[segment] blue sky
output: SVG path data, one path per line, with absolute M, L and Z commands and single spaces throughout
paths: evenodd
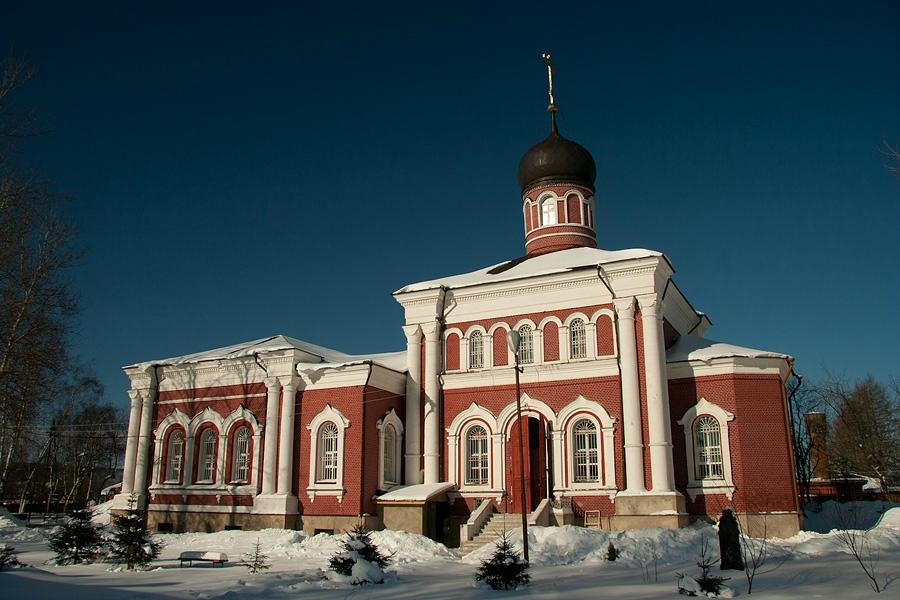
M 900 6 L 896 2 L 695 4 L 651 3 L 517 3 L 495 8 L 466 3 L 266 6 L 220 3 L 188 7 L 171 2 L 71 5 L 31 1 L 0 4 L 0 45 L 37 65 L 40 76 L 18 100 L 36 108 L 48 133 L 29 141 L 17 158 L 73 199 L 65 207 L 88 254 L 70 276 L 83 305 L 74 335 L 75 351 L 100 374 L 111 400 L 124 402 L 127 382 L 119 366 L 282 333 L 352 353 L 403 349 L 400 309 L 389 294 L 406 283 L 474 269 L 524 253 L 516 173 L 519 157 L 547 132 L 545 74 L 538 54 L 553 51 L 560 130 L 592 151 L 597 163 L 598 237 L 601 248 L 646 247 L 664 251 L 677 269 L 676 282 L 696 307 L 712 316 L 710 338 L 793 354 L 799 370 L 816 379 L 827 369 L 850 376 L 898 377 L 898 240 L 900 179 L 886 171 L 882 140 L 900 143 Z

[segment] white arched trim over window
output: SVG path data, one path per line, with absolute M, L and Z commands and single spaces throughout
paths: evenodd
M 191 421 L 184 412 L 176 408 L 164 418 L 154 431 L 154 457 L 151 489 L 159 487 L 179 487 L 186 484 L 191 477 L 185 478 L 184 473 L 191 474 L 191 458 L 193 450 Z M 166 464 L 163 464 L 164 450 L 172 450 L 164 447 L 172 442 L 173 426 L 179 425 L 181 430 L 186 433 L 182 443 L 182 458 L 179 466 L 180 472 L 179 477 L 175 478 L 169 477 L 172 473 L 168 470 L 173 456 L 171 452 L 166 452 Z
M 699 494 L 724 494 L 731 500 L 735 488 L 732 476 L 728 424 L 734 419 L 734 415 L 702 397 L 696 404 L 688 409 L 677 423 L 683 426 L 685 438 L 685 458 L 687 466 L 688 483 L 686 491 L 692 500 Z M 718 441 L 718 448 L 713 447 Z M 715 426 L 719 429 L 716 435 Z
M 376 423 L 376 427 L 379 431 L 379 489 L 387 490 L 401 483 L 401 472 L 403 440 L 403 424 L 393 408 L 383 418 Z
M 344 445 L 345 429 L 350 426 L 350 421 L 344 417 L 342 413 L 327 403 L 325 408 L 313 418 L 307 427 L 310 433 L 309 476 L 308 495 L 311 501 L 318 495 L 337 496 L 340 503 L 345 493 L 343 482 L 343 473 L 345 449 Z
M 539 212 L 540 226 L 545 226 L 558 224 L 557 205 L 558 198 L 554 195 L 547 195 L 539 200 Z
M 261 428 L 254 414 L 244 406 L 240 405 L 223 420 L 221 429 L 223 433 L 222 448 L 225 448 L 225 444 L 230 443 L 232 446 L 221 452 L 220 468 L 224 474 L 225 461 L 230 460 L 230 477 L 229 486 L 254 486 L 254 473 L 259 466 Z M 238 431 L 231 432 L 236 423 L 243 423 L 247 433 L 247 447 L 243 452 L 245 456 L 239 458 L 240 450 L 237 437 Z M 239 473 L 243 470 L 238 467 L 240 462 L 246 462 L 246 475 Z
M 586 490 L 597 490 L 601 493 L 615 493 L 616 486 L 615 471 L 615 462 L 614 427 L 616 422 L 598 402 L 589 400 L 583 396 L 579 396 L 559 411 L 558 420 L 563 431 L 562 435 L 554 436 L 554 443 L 561 445 L 560 456 L 566 456 L 566 468 L 565 477 L 559 484 L 559 489 L 580 493 Z M 597 471 L 595 476 L 593 469 L 594 457 L 592 447 L 596 447 L 596 459 Z M 579 474 L 578 467 L 580 463 L 587 468 Z
M 457 485 L 462 496 L 490 496 L 501 497 L 504 492 L 504 471 L 503 467 L 504 445 L 503 435 L 499 432 L 494 414 L 473 402 L 468 408 L 457 414 L 447 429 L 448 435 L 448 472 L 449 480 Z M 488 473 L 486 480 L 479 478 L 482 483 L 472 483 L 472 478 L 467 478 L 470 455 L 468 445 L 468 434 L 475 427 L 483 428 L 486 436 Z M 478 450 L 484 450 L 481 445 Z

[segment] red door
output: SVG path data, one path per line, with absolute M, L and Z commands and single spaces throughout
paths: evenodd
M 528 416 L 523 416 L 522 421 L 525 425 L 522 429 L 523 439 L 520 447 L 519 438 L 520 422 L 514 421 L 510 429 L 510 434 L 507 444 L 506 469 L 507 475 L 510 512 L 521 512 L 521 491 L 524 485 L 526 499 L 526 510 L 531 512 L 531 490 L 529 438 Z M 519 465 L 520 449 L 525 447 L 524 463 L 525 467 L 524 482 Z

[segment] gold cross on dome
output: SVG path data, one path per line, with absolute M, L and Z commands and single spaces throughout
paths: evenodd
M 555 109 L 555 100 L 553 94 L 553 75 L 551 54 L 548 52 L 544 52 L 541 56 L 547 67 L 548 84 L 549 106 L 551 110 Z

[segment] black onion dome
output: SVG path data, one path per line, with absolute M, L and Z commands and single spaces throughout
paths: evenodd
M 557 130 L 553 119 L 549 136 L 528 150 L 521 159 L 518 171 L 518 182 L 523 191 L 542 181 L 557 180 L 568 180 L 583 184 L 593 189 L 596 173 L 596 167 L 592 156 L 583 146 L 560 135 Z

